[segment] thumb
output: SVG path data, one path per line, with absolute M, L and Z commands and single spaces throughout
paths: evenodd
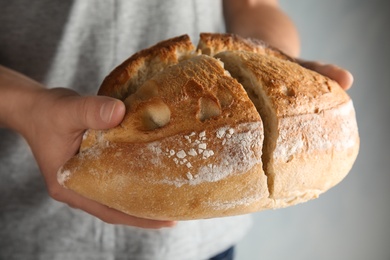
M 75 127 L 77 130 L 92 129 L 106 129 L 114 127 L 118 125 L 123 119 L 125 112 L 125 106 L 123 102 L 117 99 L 112 98 L 103 96 L 91 96 L 87 97 L 78 97 L 74 100 L 75 104 L 73 107 L 72 116 L 75 120 L 73 121 L 76 123 Z

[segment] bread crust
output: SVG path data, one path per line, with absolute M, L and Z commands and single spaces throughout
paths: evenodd
M 239 35 L 224 33 L 201 33 L 199 42 L 196 48 L 203 53 L 212 56 L 214 56 L 221 52 L 228 51 L 245 51 L 262 55 L 276 57 L 280 59 L 293 61 L 294 59 L 281 51 L 271 46 L 265 42 L 258 39 L 240 37 Z
M 127 106 L 127 115 L 119 127 L 103 131 L 89 131 L 85 136 L 83 149 L 61 169 L 61 183 L 72 190 L 106 205 L 135 216 L 165 220 L 207 218 L 253 212 L 261 205 L 266 208 L 268 201 L 268 191 L 266 177 L 262 169 L 261 157 L 263 134 L 262 121 L 242 86 L 225 72 L 220 62 L 208 56 L 201 55 L 172 66 L 150 79 L 125 101 Z M 151 106 L 156 98 L 165 103 L 171 111 L 170 121 L 166 126 L 150 131 L 142 129 L 141 116 L 146 107 Z M 221 113 L 201 121 L 198 115 L 201 109 L 203 98 L 215 102 Z M 143 98 L 143 87 L 151 86 L 158 87 L 149 98 Z
M 253 53 L 240 51 L 221 52 L 216 56 L 225 62 L 225 67 L 246 87 L 248 92 L 252 91 L 257 95 L 262 96 L 259 102 L 267 103 L 269 105 L 259 104 L 260 108 L 268 105 L 268 109 L 259 108 L 262 118 L 273 118 L 273 120 L 264 121 L 266 132 L 264 145 L 269 147 L 262 151 L 270 158 L 265 163 L 265 172 L 268 178 L 268 186 L 271 199 L 275 200 L 275 208 L 289 206 L 315 198 L 341 181 L 349 172 L 357 156 L 359 148 L 359 136 L 353 104 L 348 95 L 332 80 L 315 72 L 304 68 L 295 63 L 270 56 L 260 56 Z
M 272 173 L 267 177 L 272 179 L 271 198 L 275 199 L 277 207 L 286 207 L 318 197 L 322 193 L 330 189 L 343 180 L 351 169 L 358 153 L 359 147 L 359 137 L 352 100 L 340 105 L 320 112 L 280 118 L 278 128 L 279 135 L 276 144 L 276 148 L 273 153 L 272 168 Z
M 315 198 L 341 181 L 351 169 L 359 151 L 359 137 L 353 105 L 348 95 L 332 80 L 300 66 L 289 56 L 259 41 L 251 40 L 228 34 L 216 34 L 202 33 L 196 52 L 188 36 L 182 36 L 167 40 L 137 53 L 122 63 L 106 77 L 98 93 L 122 99 L 126 106 L 126 116 L 119 126 L 108 130 L 88 130 L 85 134 L 79 153 L 70 159 L 58 172 L 58 180 L 64 186 L 100 203 L 137 217 L 164 220 L 184 220 L 227 216 L 289 206 Z
M 119 142 L 114 143 L 98 144 L 72 158 L 64 167 L 62 171 L 67 177 L 61 183 L 84 196 L 134 216 L 154 219 L 169 220 L 207 218 L 246 213 L 257 210 L 260 203 L 264 207 L 268 199 L 268 192 L 266 178 L 262 173 L 261 154 L 261 129 L 258 123 L 250 123 L 232 127 L 222 127 L 218 129 L 208 131 L 183 133 L 149 143 L 134 143 L 130 144 Z M 234 132 L 230 137 L 226 137 L 229 133 L 234 128 Z M 202 153 L 199 147 L 206 147 Z M 222 133 L 226 136 L 217 138 Z
M 184 35 L 162 41 L 148 48 L 141 50 L 130 57 L 115 68 L 103 81 L 98 91 L 98 95 L 110 96 L 122 100 L 133 93 L 148 79 L 152 77 L 157 73 L 167 67 L 176 64 L 181 60 L 190 57 L 195 48 L 188 35 Z

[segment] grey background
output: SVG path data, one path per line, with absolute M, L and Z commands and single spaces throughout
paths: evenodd
M 237 260 L 270 259 L 319 259 L 390 260 L 390 179 L 389 168 L 390 158 L 388 150 L 390 146 L 389 130 L 390 108 L 389 102 L 390 86 L 390 10 L 388 1 L 334 0 L 323 1 L 315 0 L 281 0 L 282 7 L 295 22 L 301 35 L 302 45 L 301 56 L 306 59 L 317 60 L 337 64 L 348 69 L 354 74 L 355 82 L 349 93 L 353 100 L 357 114 L 361 143 L 360 152 L 353 169 L 342 183 L 321 196 L 316 200 L 285 209 L 255 213 L 255 226 L 249 235 L 238 245 Z

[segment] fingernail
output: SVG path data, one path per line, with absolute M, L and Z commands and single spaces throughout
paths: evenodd
M 111 101 L 104 103 L 101 107 L 100 112 L 100 116 L 102 120 L 106 123 L 110 123 L 115 107 L 117 103 L 116 101 Z
M 175 227 L 178 223 L 178 221 L 171 221 L 171 223 L 169 223 L 170 228 L 171 227 Z
M 176 221 L 167 221 L 161 224 L 163 225 L 160 227 L 167 228 L 172 228 L 176 226 L 177 226 L 178 222 Z

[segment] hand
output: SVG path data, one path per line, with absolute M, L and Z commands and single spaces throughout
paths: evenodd
M 96 129 L 105 129 L 113 127 L 120 123 L 125 113 L 125 109 L 124 105 L 121 101 L 107 97 L 82 97 L 72 90 L 61 88 L 47 90 L 43 88 L 38 88 L 34 92 L 35 94 L 30 96 L 31 101 L 28 113 L 25 113 L 23 127 L 18 129 L 28 142 L 39 166 L 46 183 L 49 194 L 54 199 L 67 204 L 72 207 L 80 209 L 90 214 L 95 216 L 108 223 L 115 224 L 121 224 L 146 228 L 156 228 L 169 227 L 173 226 L 176 222 L 168 221 L 159 221 L 137 218 L 123 213 L 88 199 L 79 195 L 74 192 L 63 187 L 57 182 L 57 171 L 67 160 L 77 152 L 81 142 L 84 131 L 89 128 Z
M 113 127 L 120 123 L 125 113 L 125 109 L 124 105 L 121 101 L 106 97 L 81 97 L 76 93 L 68 89 L 60 89 L 42 90 L 36 101 L 29 124 L 32 128 L 24 135 L 29 143 L 39 165 L 46 182 L 50 196 L 59 201 L 66 203 L 72 207 L 81 209 L 101 219 L 106 222 L 114 224 L 122 224 L 146 228 L 157 228 L 173 226 L 175 222 L 167 221 L 157 221 L 138 218 L 123 213 L 83 197 L 59 185 L 57 181 L 57 171 L 68 159 L 76 153 L 80 145 L 84 131 L 89 128 L 96 129 L 105 129 Z
M 336 81 L 344 90 L 348 90 L 352 85 L 354 80 L 352 74 L 348 71 L 335 65 L 329 64 L 324 64 L 319 62 L 309 61 L 302 60 L 298 59 L 298 63 L 302 65 L 304 67 L 315 71 Z

